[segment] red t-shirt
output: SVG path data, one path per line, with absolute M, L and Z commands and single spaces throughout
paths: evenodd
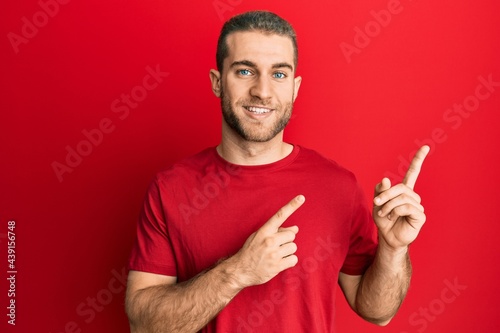
M 280 161 L 260 166 L 240 166 L 228 163 L 220 157 L 214 148 L 207 149 L 160 172 L 150 186 L 138 224 L 137 240 L 130 257 L 129 269 L 177 277 L 179 282 L 187 280 L 215 264 L 218 260 L 235 254 L 242 246 L 247 238 L 296 195 L 303 194 L 307 200 L 282 226 L 298 225 L 299 231 L 296 237 L 298 265 L 282 272 L 265 284 L 249 287 L 240 292 L 202 332 L 334 332 L 335 300 L 339 271 L 352 275 L 361 275 L 372 261 L 376 248 L 376 230 L 367 202 L 353 174 L 332 161 L 311 150 L 295 145 L 292 153 Z

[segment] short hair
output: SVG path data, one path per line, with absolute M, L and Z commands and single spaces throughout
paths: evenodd
M 267 34 L 276 34 L 282 36 L 289 37 L 292 41 L 294 52 L 294 67 L 297 68 L 298 56 L 298 50 L 295 31 L 289 22 L 274 13 L 267 11 L 250 11 L 235 16 L 230 19 L 223 25 L 218 41 L 216 55 L 217 70 L 222 73 L 224 59 L 227 57 L 229 52 L 227 42 L 228 35 L 235 32 L 257 31 Z

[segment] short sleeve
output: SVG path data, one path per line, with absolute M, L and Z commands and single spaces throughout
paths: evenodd
M 347 255 L 341 270 L 342 273 L 353 275 L 362 275 L 371 264 L 375 256 L 377 245 L 377 230 L 364 194 L 358 183 L 356 183 L 355 195 L 353 197 L 351 224 L 349 246 Z
M 161 199 L 162 195 L 158 178 L 157 176 L 150 186 L 145 197 L 144 202 L 137 226 L 137 236 L 129 258 L 128 266 L 129 270 L 134 270 L 170 276 L 177 276 L 176 264 L 172 246 L 167 230 L 163 205 Z

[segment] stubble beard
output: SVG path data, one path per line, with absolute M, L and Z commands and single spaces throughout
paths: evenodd
M 223 117 L 228 126 L 238 134 L 242 138 L 246 141 L 253 142 L 268 142 L 278 135 L 286 126 L 291 118 L 293 107 L 293 100 L 282 105 L 281 104 L 272 106 L 274 112 L 280 114 L 281 112 L 281 116 L 275 120 L 271 126 L 265 126 L 263 122 L 255 123 L 245 123 L 244 117 L 238 117 L 229 98 L 221 90 L 221 106 Z M 245 105 L 257 105 L 269 107 L 272 107 L 261 100 L 257 98 L 237 102 L 235 107 L 242 107 Z

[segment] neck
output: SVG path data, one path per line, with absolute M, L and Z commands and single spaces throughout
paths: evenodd
M 281 160 L 290 154 L 293 150 L 293 146 L 283 141 L 283 131 L 269 141 L 265 142 L 249 142 L 236 135 L 231 135 L 226 132 L 222 136 L 222 141 L 217 147 L 217 151 L 222 158 L 231 163 L 239 165 L 260 165 L 272 163 Z

